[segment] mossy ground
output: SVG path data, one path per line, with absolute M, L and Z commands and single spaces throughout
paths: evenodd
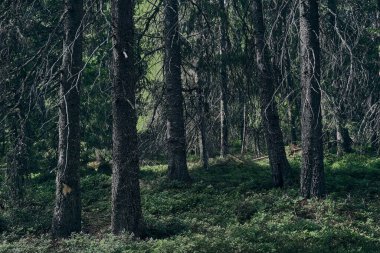
M 3 212 L 0 216 L 0 229 L 5 230 L 0 237 L 0 252 L 177 252 L 343 252 L 380 252 L 380 159 L 361 155 L 349 155 L 339 159 L 329 155 L 325 161 L 328 196 L 322 200 L 313 199 L 306 201 L 299 197 L 298 191 L 299 157 L 290 158 L 293 170 L 294 185 L 286 189 L 272 189 L 270 171 L 266 161 L 254 162 L 246 157 L 231 157 L 225 160 L 212 160 L 209 171 L 202 170 L 195 164 L 191 165 L 191 172 L 194 182 L 190 185 L 168 182 L 165 177 L 166 165 L 144 166 L 141 173 L 142 201 L 146 230 L 146 239 L 135 239 L 129 235 L 113 236 L 109 233 L 110 213 L 111 177 L 106 174 L 84 170 L 82 178 L 83 218 L 83 233 L 74 235 L 69 239 L 52 243 L 48 234 L 51 220 L 54 194 L 54 180 L 35 176 L 29 186 L 24 208 L 10 212 Z

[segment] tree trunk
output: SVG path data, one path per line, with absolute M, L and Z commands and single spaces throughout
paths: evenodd
M 252 95 L 251 94 L 251 88 L 253 85 L 253 74 L 255 66 L 251 63 L 255 60 L 254 57 L 255 53 L 254 52 L 254 47 L 251 36 L 248 31 L 245 29 L 243 31 L 244 35 L 245 53 L 245 58 L 243 70 L 243 80 L 244 86 L 241 92 L 241 99 L 243 99 L 242 121 L 241 152 L 242 156 L 247 150 L 249 141 L 248 139 L 249 119 L 248 107 L 249 109 L 249 99 Z M 255 153 L 255 149 L 253 149 L 253 153 Z
M 380 139 L 379 134 L 380 136 L 380 131 L 379 127 L 376 127 L 376 124 L 372 123 L 374 126 L 372 127 L 373 131 L 373 135 L 371 137 L 371 146 L 377 153 L 380 157 Z M 380 29 L 380 0 L 377 0 L 376 22 L 376 27 L 379 31 Z M 380 34 L 378 33 L 376 37 L 376 44 L 379 45 L 380 43 Z M 378 59 L 380 62 L 380 50 L 378 50 Z M 380 70 L 378 67 L 378 72 L 380 76 Z
M 241 139 L 241 152 L 239 152 L 243 155 L 246 151 L 246 147 L 247 125 L 247 119 L 246 104 L 244 100 L 244 103 L 242 113 L 242 122 Z
M 166 99 L 167 135 L 168 151 L 169 160 L 168 165 L 168 176 L 170 180 L 177 180 L 186 182 L 191 180 L 190 176 L 188 172 L 186 156 L 186 144 L 183 109 L 183 101 L 181 77 L 181 52 L 179 32 L 178 5 L 178 0 L 165 0 L 165 65 Z
M 294 109 L 293 101 L 289 101 L 288 108 L 288 116 L 290 132 L 290 144 L 295 145 L 297 145 L 297 140 L 296 125 L 296 121 Z
M 302 114 L 301 118 L 302 132 L 302 157 L 303 161 L 301 171 L 301 195 L 306 198 L 313 197 L 322 197 L 325 193 L 325 184 L 323 160 L 322 120 L 321 107 L 321 100 L 320 77 L 321 73 L 320 64 L 319 22 L 318 0 L 301 0 L 299 4 L 300 12 L 300 30 L 301 52 L 301 74 L 302 96 L 301 102 Z
M 286 157 L 282 132 L 280 126 L 279 118 L 277 110 L 277 106 L 275 100 L 274 83 L 269 62 L 269 55 L 266 48 L 264 39 L 265 29 L 263 18 L 262 4 L 261 0 L 253 0 L 253 10 L 255 31 L 254 35 L 256 48 L 256 60 L 258 68 L 258 79 L 260 86 L 260 93 L 261 111 L 265 129 L 265 135 L 268 147 L 268 152 L 272 173 L 273 183 L 275 187 L 282 187 L 289 183 L 289 173 L 290 167 Z
M 373 132 L 371 136 L 370 141 L 371 150 L 378 153 L 379 155 L 380 149 L 379 140 L 378 136 L 376 132 L 376 128 L 373 128 Z
M 208 161 L 209 157 L 207 145 L 207 127 L 206 118 L 207 118 L 206 114 L 207 110 L 206 99 L 206 90 L 204 86 L 204 85 L 208 85 L 202 82 L 202 75 L 197 70 L 198 74 L 197 82 L 198 90 L 198 113 L 200 142 L 199 144 L 200 150 L 200 154 L 202 166 L 204 169 L 208 169 L 208 165 L 209 165 Z
M 59 133 L 58 162 L 56 180 L 56 194 L 55 207 L 52 226 L 52 233 L 54 237 L 67 237 L 73 232 L 81 232 L 81 209 L 79 169 L 80 163 L 80 91 L 82 60 L 82 32 L 83 4 L 83 0 L 65 0 L 64 36 L 63 53 L 62 72 L 59 96 L 60 100 L 59 109 Z
M 119 234 L 125 230 L 138 236 L 142 234 L 142 216 L 139 181 L 139 161 L 137 131 L 136 127 L 137 121 L 136 104 L 136 100 L 135 96 L 137 79 L 136 74 L 135 49 L 134 44 L 133 0 L 114 0 L 111 2 L 112 22 L 113 64 L 113 90 L 112 94 L 113 128 L 113 135 L 112 202 L 111 229 L 114 234 Z
M 290 139 L 290 144 L 296 145 L 297 143 L 297 130 L 296 117 L 299 113 L 299 100 L 296 95 L 294 89 L 295 89 L 295 85 L 293 79 L 291 71 L 291 67 L 289 51 L 285 55 L 286 59 L 285 60 L 285 65 L 286 81 L 288 89 L 290 93 L 289 95 L 288 93 L 288 116 L 290 132 L 289 131 Z
M 26 173 L 28 156 L 27 154 L 26 139 L 26 135 L 25 130 L 26 124 L 25 120 L 22 116 L 21 109 L 17 108 L 14 113 L 12 113 L 8 116 L 10 123 L 10 144 L 12 145 L 9 149 L 7 155 L 7 160 L 6 177 L 7 195 L 9 198 L 12 207 L 19 207 L 24 196 L 24 177 Z
M 227 64 L 228 42 L 228 24 L 227 15 L 225 7 L 224 0 L 219 0 L 221 24 L 220 27 L 221 39 L 220 37 L 221 62 L 220 71 L 221 93 L 220 111 L 221 131 L 221 145 L 220 156 L 225 157 L 229 152 L 229 142 L 228 138 L 229 132 L 229 124 L 228 120 L 229 116 L 228 111 L 228 81 Z
M 351 148 L 352 141 L 349 135 L 349 133 L 348 129 L 344 127 L 342 122 L 341 120 L 341 116 L 337 116 L 336 130 L 337 150 L 337 156 L 340 157 L 344 154 L 347 153 L 351 153 L 352 151 L 352 146 Z
M 1 147 L 0 156 L 3 157 L 5 156 L 6 152 L 6 127 L 3 125 L 1 128 Z
M 205 25 L 202 18 L 200 24 L 200 31 L 199 36 L 197 40 L 197 45 L 204 50 L 199 56 L 196 62 L 196 66 L 195 81 L 197 88 L 198 103 L 197 108 L 198 123 L 199 133 L 199 145 L 201 166 L 207 170 L 209 166 L 209 157 L 207 129 L 208 129 L 208 102 L 210 79 L 210 72 L 206 70 L 205 62 L 208 62 L 210 56 L 207 43 L 208 33 L 208 29 L 205 29 Z

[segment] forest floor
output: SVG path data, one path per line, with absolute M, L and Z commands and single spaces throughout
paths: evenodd
M 56 242 L 51 241 L 48 233 L 51 221 L 54 193 L 54 178 L 45 178 L 34 174 L 23 209 L 0 213 L 0 231 L 5 230 L 0 236 L 0 252 L 158 252 L 281 252 L 380 252 L 380 158 L 351 154 L 339 159 L 334 156 L 327 156 L 325 160 L 328 196 L 322 200 L 303 200 L 298 193 L 299 156 L 289 158 L 292 166 L 294 185 L 286 189 L 273 189 L 271 185 L 271 176 L 267 160 L 253 161 L 246 157 L 233 157 L 223 160 L 213 159 L 209 170 L 202 170 L 196 164 L 190 165 L 191 172 L 194 182 L 190 185 L 168 182 L 165 177 L 166 165 L 146 166 L 142 168 L 141 179 L 142 202 L 146 231 L 146 239 L 135 239 L 129 235 L 114 236 L 110 234 L 110 212 L 111 176 L 84 168 L 82 172 L 83 233 L 74 235 L 69 239 Z

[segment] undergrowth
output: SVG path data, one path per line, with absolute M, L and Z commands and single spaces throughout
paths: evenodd
M 23 208 L 4 211 L 0 214 L 0 228 L 3 232 L 0 238 L 0 252 L 186 252 L 355 252 L 380 252 L 380 159 L 361 155 L 350 154 L 340 159 L 329 155 L 325 160 L 326 180 L 328 195 L 324 200 L 303 200 L 298 193 L 299 157 L 290 158 L 294 185 L 286 189 L 272 189 L 271 184 L 271 177 L 267 161 L 256 162 L 244 157 L 231 157 L 225 160 L 213 159 L 209 170 L 202 170 L 195 164 L 190 165 L 194 182 L 190 185 L 166 181 L 166 166 L 160 165 L 143 167 L 141 174 L 142 201 L 146 231 L 143 239 L 138 239 L 130 235 L 113 236 L 109 233 L 110 214 L 111 176 L 83 168 L 82 179 L 83 233 L 74 235 L 70 239 L 53 242 L 48 235 L 52 214 L 54 191 L 54 180 L 43 180 L 37 176 L 29 183 Z

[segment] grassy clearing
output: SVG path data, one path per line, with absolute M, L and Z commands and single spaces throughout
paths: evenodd
M 54 192 L 54 180 L 43 180 L 36 176 L 29 190 L 25 209 L 0 214 L 0 229 L 6 230 L 1 236 L 0 252 L 243 252 L 380 252 L 380 159 L 358 155 L 349 155 L 338 160 L 334 157 L 326 157 L 326 167 L 327 187 L 329 194 L 324 200 L 302 200 L 298 195 L 298 183 L 299 157 L 291 158 L 295 185 L 285 190 L 272 189 L 270 172 L 266 160 L 254 163 L 249 158 L 234 158 L 212 161 L 210 169 L 206 171 L 199 169 L 196 164 L 190 166 L 194 182 L 190 185 L 168 182 L 165 178 L 166 166 L 159 165 L 142 167 L 141 177 L 143 210 L 146 223 L 146 239 L 137 240 L 128 235 L 114 236 L 109 234 L 110 214 L 110 197 L 111 179 L 109 175 L 85 171 L 82 181 L 83 193 L 83 234 L 78 234 L 67 240 L 52 242 L 47 234 L 49 230 Z

